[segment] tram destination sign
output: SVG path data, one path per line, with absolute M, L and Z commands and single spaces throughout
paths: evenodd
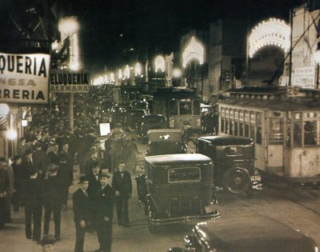
M 52 92 L 67 93 L 85 93 L 89 92 L 90 80 L 89 73 L 86 71 L 79 71 L 53 70 L 51 71 L 50 82 L 50 91 Z
M 50 60 L 50 55 L 48 54 L 37 53 L 29 54 L 12 54 L 0 52 L 0 100 L 1 102 L 25 104 L 48 104 L 48 95 Z

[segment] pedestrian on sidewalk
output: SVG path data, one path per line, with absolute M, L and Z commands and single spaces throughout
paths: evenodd
M 74 252 L 83 252 L 84 241 L 85 239 L 85 234 L 89 227 L 91 223 L 91 203 L 87 191 L 89 183 L 88 179 L 86 176 L 82 176 L 81 175 L 79 185 L 80 183 L 80 187 L 73 195 L 73 206 L 74 218 L 76 230 L 76 239 Z
M 33 168 L 30 172 L 30 177 L 23 181 L 22 188 L 22 200 L 25 207 L 25 234 L 27 239 L 32 239 L 37 242 L 40 242 L 41 238 L 41 229 L 42 207 L 42 203 L 43 181 L 42 177 L 39 174 L 37 169 Z
M 98 240 L 100 247 L 96 252 L 111 252 L 112 238 L 112 221 L 113 217 L 114 199 L 114 191 L 110 185 L 109 182 L 110 175 L 106 172 L 102 172 L 100 179 L 100 190 L 95 198 L 93 203 L 96 210 L 96 225 Z
M 44 223 L 44 236 L 48 236 L 49 232 L 49 227 L 51 215 L 53 214 L 55 231 L 54 234 L 56 241 L 60 240 L 61 230 L 61 213 L 64 197 L 64 186 L 60 186 L 64 183 L 61 180 L 57 175 L 58 170 L 58 166 L 52 163 L 48 168 L 48 178 L 44 182 L 44 188 L 43 199 L 45 212 Z
M 125 162 L 121 160 L 118 167 L 117 171 L 114 173 L 112 181 L 112 187 L 115 192 L 115 199 L 117 216 L 118 224 L 119 226 L 128 227 L 129 227 L 129 221 L 128 202 L 131 197 L 132 193 L 132 187 L 131 174 L 130 172 L 126 170 L 126 166 Z

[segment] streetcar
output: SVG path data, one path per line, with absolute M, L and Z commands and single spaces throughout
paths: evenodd
M 247 137 L 254 139 L 255 149 L 255 167 L 261 171 L 266 177 L 281 179 L 281 181 L 303 183 L 319 184 L 320 178 L 320 157 L 319 153 L 320 141 L 320 92 L 316 90 L 299 89 L 296 87 L 245 87 L 247 88 L 229 90 L 224 93 L 224 98 L 218 102 L 219 118 L 219 134 Z
M 178 88 L 170 87 L 168 88 L 158 88 L 158 92 L 154 93 L 153 100 L 153 107 L 152 114 L 160 114 L 165 115 L 168 121 L 166 126 L 169 128 L 173 128 L 180 129 L 184 130 L 186 134 L 196 133 L 200 132 L 201 128 L 201 115 L 200 111 L 201 97 L 196 93 L 194 89 Z

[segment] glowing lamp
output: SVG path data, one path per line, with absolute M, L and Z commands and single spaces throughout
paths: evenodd
M 8 115 L 8 114 L 10 110 L 9 106 L 8 105 L 4 103 L 0 103 L 0 115 Z
M 64 17 L 59 20 L 58 28 L 60 32 L 64 33 L 68 35 L 77 32 L 79 29 L 79 25 L 77 21 L 77 18 L 73 16 L 69 17 Z
M 155 72 L 157 73 L 159 71 L 164 72 L 165 70 L 165 60 L 163 56 L 160 55 L 156 57 L 155 60 Z
M 140 76 L 142 72 L 141 64 L 140 63 L 136 63 L 135 66 L 135 76 Z
M 6 134 L 7 139 L 12 140 L 18 139 L 17 138 L 17 132 L 16 131 L 11 129 L 12 130 L 8 130 Z
M 28 120 L 24 119 L 21 121 L 22 128 L 23 127 L 27 127 L 28 125 Z
M 172 74 L 174 78 L 180 78 L 182 74 L 181 70 L 177 68 L 173 69 L 173 70 Z
M 129 79 L 130 77 L 130 69 L 128 65 L 126 65 L 126 66 L 123 73 L 124 78 L 125 78 Z
M 189 43 L 186 47 L 183 53 L 182 58 L 182 63 L 183 67 L 187 67 L 185 66 L 192 60 L 198 60 L 200 65 L 202 65 L 204 62 L 204 48 L 202 44 L 195 39 L 195 37 L 192 37 Z
M 313 56 L 316 64 L 320 64 L 320 42 L 317 43 L 317 47 L 316 51 L 315 51 Z

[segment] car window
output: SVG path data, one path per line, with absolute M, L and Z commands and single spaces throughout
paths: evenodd
M 185 168 L 172 168 L 168 170 L 168 181 L 169 183 L 184 182 L 199 182 L 201 177 L 201 172 L 199 167 L 189 167 Z

